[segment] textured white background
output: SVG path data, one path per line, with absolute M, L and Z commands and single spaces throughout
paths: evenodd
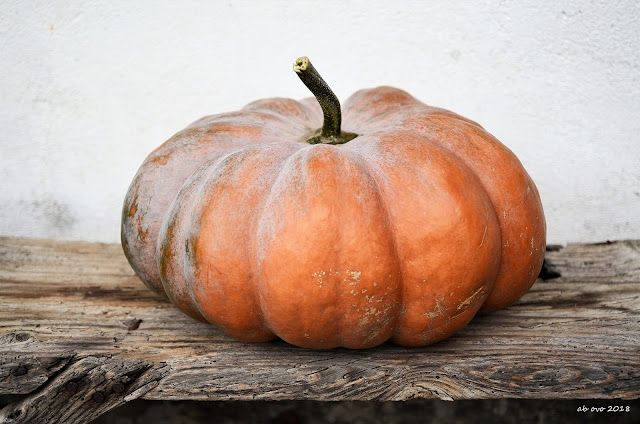
M 481 123 L 519 156 L 540 190 L 547 218 L 549 243 L 559 243 L 640 237 L 640 1 L 617 1 L 370 1 L 152 1 L 91 0 L 82 2 L 4 1 L 0 6 L 0 234 L 118 242 L 121 205 L 131 179 L 147 154 L 171 135 L 202 115 L 236 110 L 254 99 L 277 96 L 299 98 L 309 95 L 291 69 L 295 57 L 308 55 L 342 100 L 359 88 L 393 84 L 428 103 L 450 109 Z

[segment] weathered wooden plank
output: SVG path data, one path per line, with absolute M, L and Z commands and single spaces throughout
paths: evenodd
M 628 241 L 550 249 L 547 253 L 547 277 L 559 272 L 559 278 L 538 281 L 520 301 L 508 309 L 474 319 L 470 325 L 453 338 L 426 348 L 404 348 L 388 344 L 362 352 L 343 349 L 320 351 L 300 349 L 281 342 L 246 344 L 230 339 L 211 326 L 192 321 L 149 290 L 135 277 L 117 244 L 0 238 L 0 393 L 38 393 L 50 385 L 61 384 L 64 372 L 78 363 L 78 358 L 99 357 L 123 362 L 138 361 L 149 365 L 148 371 L 165 370 L 155 386 L 139 396 L 148 399 L 240 399 L 403 400 L 417 397 L 450 399 L 489 398 L 637 398 L 640 393 L 640 364 L 638 327 L 640 320 L 640 241 Z
M 111 409 L 138 397 L 153 388 L 167 371 L 166 367 L 155 368 L 151 365 L 138 360 L 123 361 L 110 357 L 91 357 L 80 358 L 70 363 L 58 375 L 30 396 L 12 404 L 0 411 L 0 422 L 7 423 L 17 422 L 38 423 L 44 422 L 61 423 L 72 423 L 89 422 Z

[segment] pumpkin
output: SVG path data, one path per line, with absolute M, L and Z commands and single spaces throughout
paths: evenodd
M 486 313 L 510 306 L 530 288 L 541 269 L 545 248 L 545 221 L 537 188 L 515 155 L 477 123 L 445 109 L 428 106 L 401 89 L 382 87 L 358 91 L 341 105 L 307 58 L 299 58 L 293 68 L 316 97 L 298 101 L 281 98 L 254 101 L 239 111 L 209 116 L 196 121 L 153 151 L 140 167 L 125 198 L 122 219 L 122 244 L 126 257 L 141 280 L 193 318 L 213 324 L 228 335 L 244 341 L 263 342 L 278 337 L 294 345 L 311 348 L 369 348 L 388 341 L 405 346 L 423 346 L 445 339 L 463 328 L 478 312 Z

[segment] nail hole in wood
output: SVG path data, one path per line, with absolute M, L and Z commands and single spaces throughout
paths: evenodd
M 28 373 L 28 368 L 22 365 L 15 369 L 14 374 L 14 375 L 18 376 L 22 376 Z
M 105 396 L 103 392 L 98 392 L 100 391 L 96 392 L 92 395 L 92 400 L 97 403 L 103 403 L 105 399 Z
M 77 382 L 73 381 L 69 381 L 65 386 L 65 388 L 68 392 L 72 393 L 76 393 L 77 392 L 79 388 L 79 384 Z

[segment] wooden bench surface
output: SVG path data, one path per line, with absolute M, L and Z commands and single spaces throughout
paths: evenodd
M 143 285 L 130 268 L 118 244 L 55 241 L 0 237 L 0 395 L 24 395 L 0 411 L 0 422 L 85 422 L 127 401 L 138 398 L 157 400 L 404 400 L 415 398 L 466 399 L 505 398 L 567 398 L 636 399 L 640 393 L 640 241 L 623 241 L 548 248 L 543 276 L 520 301 L 503 311 L 477 317 L 453 338 L 425 348 L 404 348 L 389 344 L 363 351 L 340 349 L 324 351 L 301 349 L 280 341 L 260 344 L 241 343 L 226 336 L 213 327 L 192 320 Z

